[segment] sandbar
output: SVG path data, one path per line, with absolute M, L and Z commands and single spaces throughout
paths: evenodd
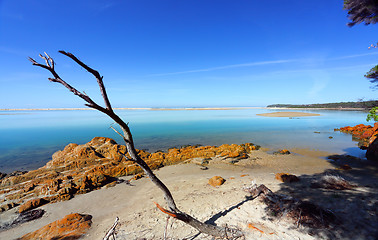
M 273 113 L 269 113 L 255 114 L 259 116 L 272 117 L 299 117 L 316 116 L 320 116 L 320 114 L 313 113 L 299 112 L 271 112 Z

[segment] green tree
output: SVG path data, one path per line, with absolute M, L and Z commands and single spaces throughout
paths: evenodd
M 366 122 L 367 121 L 373 120 L 377 122 L 378 122 L 378 107 L 373 107 L 369 112 L 367 116 Z
M 372 68 L 369 72 L 367 72 L 364 76 L 369 79 L 371 83 L 375 85 L 376 89 L 378 86 L 378 65 L 376 65 L 376 66 Z

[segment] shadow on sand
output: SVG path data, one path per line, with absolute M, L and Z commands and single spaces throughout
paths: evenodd
M 378 239 L 378 162 L 369 161 L 346 155 L 333 155 L 328 157 L 330 161 L 335 167 L 335 169 L 330 169 L 320 174 L 308 175 L 299 175 L 300 181 L 292 183 L 282 183 L 279 190 L 274 193 L 279 194 L 288 195 L 298 199 L 311 202 L 333 212 L 338 220 L 327 227 L 319 229 L 303 229 L 317 238 L 334 239 Z M 352 189 L 348 190 L 343 190 L 316 188 L 312 187 L 313 182 L 320 179 L 323 175 L 329 175 L 340 176 L 352 184 L 357 186 Z M 341 167 L 347 165 L 352 168 L 348 170 L 342 170 Z M 267 211 L 271 210 L 267 206 Z

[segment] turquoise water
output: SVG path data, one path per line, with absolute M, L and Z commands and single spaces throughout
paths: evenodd
M 299 147 L 326 151 L 341 154 L 348 154 L 363 157 L 365 151 L 359 150 L 350 135 L 334 132 L 334 128 L 365 123 L 366 113 L 358 111 L 342 111 L 318 110 L 304 111 L 322 114 L 322 116 L 293 118 L 275 118 L 256 116 L 257 113 L 273 112 L 273 110 L 265 109 L 239 109 L 237 110 L 166 111 L 136 110 L 122 110 L 116 111 L 129 125 L 133 134 L 136 147 L 140 149 L 145 149 L 152 152 L 169 148 L 188 144 L 219 145 L 223 144 L 252 142 L 271 149 Z M 92 110 L 70 110 L 65 111 L 0 111 L 0 172 L 9 172 L 15 170 L 30 170 L 44 165 L 55 151 L 63 149 L 65 145 L 72 142 L 82 144 L 97 136 L 109 137 L 115 139 L 118 143 L 122 143 L 121 138 L 109 127 L 113 122 L 103 114 Z

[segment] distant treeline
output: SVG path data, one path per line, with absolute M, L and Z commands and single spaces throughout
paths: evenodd
M 348 102 L 331 103 L 315 104 L 302 104 L 298 105 L 290 104 L 278 104 L 268 105 L 267 107 L 288 108 L 357 108 L 370 109 L 374 107 L 378 106 L 378 100 L 371 100 L 373 101 L 368 101 Z

